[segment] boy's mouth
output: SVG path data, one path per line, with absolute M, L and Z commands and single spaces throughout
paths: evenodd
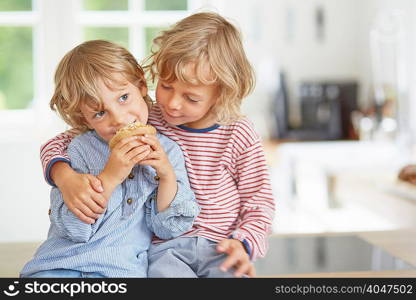
M 168 111 L 164 110 L 165 114 L 172 118 L 179 118 L 182 116 L 176 116 L 169 113 Z

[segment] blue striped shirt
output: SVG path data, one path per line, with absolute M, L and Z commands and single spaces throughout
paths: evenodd
M 157 212 L 156 199 L 158 183 L 155 170 L 149 166 L 135 166 L 132 171 L 134 178 L 128 178 L 114 190 L 108 202 L 106 212 L 92 225 L 84 223 L 77 218 L 65 205 L 59 188 L 53 187 L 51 193 L 50 219 L 51 223 L 46 241 L 39 247 L 34 256 L 24 267 L 21 273 L 22 278 L 42 270 L 63 269 L 69 269 L 84 272 L 97 272 L 107 277 L 147 277 L 147 251 L 150 245 L 153 233 L 160 238 L 167 239 L 176 237 L 191 229 L 193 222 L 199 211 L 194 194 L 190 188 L 182 153 L 178 145 L 165 136 L 158 133 L 159 141 L 167 154 L 176 174 L 178 186 L 177 192 L 169 208 L 161 212 Z M 75 138 L 68 147 L 68 154 L 70 158 L 72 168 L 80 173 L 89 173 L 97 176 L 104 168 L 109 157 L 110 151 L 107 143 L 98 136 L 95 131 L 89 131 Z

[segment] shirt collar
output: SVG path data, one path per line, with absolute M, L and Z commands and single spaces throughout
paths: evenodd
M 191 128 L 184 125 L 178 125 L 177 127 L 184 130 L 189 132 L 200 133 L 204 133 L 212 131 L 220 127 L 220 125 L 219 124 L 215 124 L 207 128 L 199 129 Z

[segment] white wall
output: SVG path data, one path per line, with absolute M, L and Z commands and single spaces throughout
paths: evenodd
M 49 199 L 49 190 L 42 178 L 39 157 L 39 145 L 31 141 L 28 142 L 22 139 L 20 142 L 6 143 L 0 142 L 1 152 L 0 158 L 1 174 L 1 185 L 0 198 L 2 205 L 2 209 L 0 215 L 0 242 L 7 241 L 20 241 L 25 240 L 34 241 L 42 239 L 46 236 L 49 223 L 48 213 Z
M 268 0 L 261 1 L 227 1 L 226 14 L 240 23 L 245 37 L 247 52 L 256 69 L 258 82 L 256 91 L 244 104 L 243 109 L 256 124 L 263 137 L 268 137 L 269 127 L 274 125 L 269 118 L 265 118 L 269 113 L 271 93 L 277 88 L 277 71 L 284 70 L 287 76 L 290 97 L 294 104 L 291 108 L 294 113 L 291 117 L 296 123 L 296 99 L 298 98 L 297 87 L 300 81 L 304 80 L 335 79 L 344 79 L 357 78 L 359 74 L 359 51 L 357 34 L 360 15 L 357 11 L 359 0 L 282 0 L 278 1 Z M 316 40 L 315 27 L 315 9 L 319 6 L 323 7 L 325 14 L 325 39 L 321 41 Z M 238 5 L 239 9 L 233 9 Z
M 288 9 L 293 11 L 293 37 L 291 41 L 285 42 L 285 36 L 281 37 L 279 51 L 282 55 L 281 60 L 282 69 L 288 73 L 289 94 L 295 105 L 299 95 L 297 87 L 300 82 L 304 80 L 352 79 L 358 77 L 358 56 L 357 37 L 359 14 L 357 14 L 357 1 L 353 0 L 321 1 L 316 1 L 304 0 L 302 1 L 287 1 L 281 10 Z M 315 10 L 318 6 L 322 6 L 325 13 L 325 35 L 324 40 L 320 41 L 316 39 L 314 15 Z M 296 115 L 291 117 L 296 121 Z
M 75 17 L 72 13 L 76 1 L 66 1 L 45 0 L 37 2 L 40 22 L 36 23 L 34 33 L 37 37 L 34 47 L 34 52 L 42 52 L 44 56 L 34 55 L 37 67 L 37 72 L 34 76 L 35 85 L 41 87 L 35 90 L 35 98 L 32 110 L 26 112 L 6 111 L 1 112 L 0 127 L 0 202 L 2 206 L 0 213 L 0 242 L 17 241 L 37 241 L 42 240 L 46 237 L 49 224 L 48 210 L 50 188 L 43 178 L 39 155 L 40 145 L 50 138 L 67 128 L 64 124 L 49 108 L 48 103 L 53 91 L 53 75 L 60 58 L 76 43 L 73 32 L 74 28 L 71 24 L 70 19 Z M 66 18 L 58 18 L 56 13 L 57 9 L 65 13 Z M 50 44 L 45 47 L 46 43 Z
M 409 37 L 408 49 L 410 66 L 416 65 L 413 55 L 414 44 L 416 40 L 415 21 L 412 16 L 416 15 L 416 6 L 413 0 L 267 0 L 258 1 L 250 0 L 244 1 L 228 0 L 222 6 L 219 11 L 236 22 L 240 27 L 243 33 L 247 53 L 257 72 L 257 87 L 254 93 L 243 103 L 243 111 L 254 121 L 262 137 L 269 137 L 273 123 L 270 118 L 264 118 L 270 115 L 271 95 L 277 87 L 277 73 L 279 69 L 286 71 L 289 93 L 292 103 L 290 119 L 296 124 L 299 119 L 298 102 L 299 97 L 297 87 L 302 80 L 318 80 L 355 79 L 359 81 L 359 103 L 363 108 L 367 108 L 372 100 L 372 82 L 369 35 L 374 20 L 379 12 L 397 9 L 404 11 Z M 316 7 L 323 7 L 325 14 L 325 38 L 322 42 L 316 39 L 315 16 Z M 413 70 L 409 65 L 409 80 L 415 77 Z M 416 129 L 416 122 L 409 125 Z M 409 95 L 413 98 L 414 93 L 412 89 Z

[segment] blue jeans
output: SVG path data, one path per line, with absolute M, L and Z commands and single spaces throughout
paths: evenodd
M 173 278 L 177 277 L 184 278 L 233 278 L 235 269 L 231 268 L 225 272 L 221 271 L 219 267 L 227 257 L 227 254 L 216 252 L 216 247 L 217 243 L 201 237 L 180 237 L 165 241 L 159 244 L 152 244 L 148 253 L 149 264 L 148 277 L 165 278 Z
M 83 272 L 74 270 L 64 269 L 54 269 L 52 270 L 39 271 L 29 276 L 26 277 L 43 278 L 103 278 L 105 277 L 100 274 L 95 272 Z

